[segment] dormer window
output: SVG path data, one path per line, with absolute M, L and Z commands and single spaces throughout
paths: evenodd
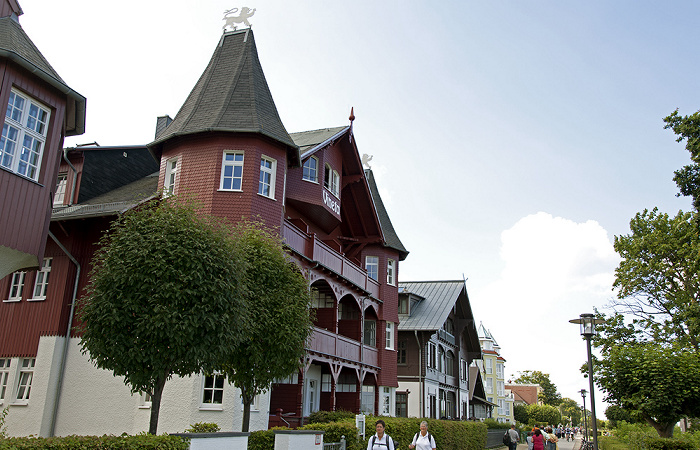
M 340 179 L 339 175 L 337 171 L 333 170 L 329 164 L 325 164 L 324 177 L 324 186 L 335 196 L 339 198 L 339 189 Z
M 409 298 L 406 296 L 400 296 L 399 299 L 398 314 L 403 314 L 408 315 L 409 313 Z
M 40 104 L 30 97 L 12 89 L 8 103 L 0 143 L 0 164 L 11 171 L 36 181 L 39 175 L 43 151 L 45 143 L 50 113 L 48 108 Z
M 316 183 L 318 182 L 318 159 L 312 156 L 305 161 L 303 165 L 303 170 L 302 179 L 308 181 Z

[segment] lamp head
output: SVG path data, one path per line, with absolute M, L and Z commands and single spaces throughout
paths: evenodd
M 594 314 L 586 313 L 580 315 L 579 319 L 573 319 L 569 321 L 571 323 L 580 324 L 580 332 L 583 337 L 588 339 L 597 334 L 596 325 L 603 323 L 604 321 L 600 319 L 595 318 Z

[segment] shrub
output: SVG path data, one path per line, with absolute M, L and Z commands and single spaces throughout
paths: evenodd
M 31 437 L 0 439 L 0 449 L 26 450 L 30 449 L 35 450 L 43 449 L 60 450 L 78 449 L 83 450 L 185 450 L 189 449 L 189 440 L 176 436 L 161 435 L 157 436 L 144 433 L 134 436 L 75 436 L 44 438 Z
M 399 418 L 381 417 L 386 423 L 386 433 L 390 435 L 401 449 L 407 448 L 418 431 L 422 420 L 426 420 L 428 424 L 428 431 L 434 436 L 438 448 L 442 450 L 484 450 L 487 436 L 487 426 L 480 422 L 455 421 L 431 419 Z M 374 435 L 374 424 L 379 417 L 367 416 L 366 440 L 364 440 L 362 449 L 366 449 L 368 440 Z
M 7 406 L 1 411 L 0 412 L 0 439 L 3 439 L 7 437 L 7 434 L 5 424 L 6 417 L 9 411 L 9 406 Z
M 491 418 L 487 418 L 482 422 L 486 424 L 488 429 L 509 429 L 511 425 L 511 423 L 502 422 L 498 422 L 497 420 Z
M 215 423 L 199 422 L 198 423 L 192 424 L 189 428 L 184 431 L 187 433 L 214 433 L 220 431 L 219 425 Z
M 313 413 L 309 415 L 308 420 L 308 424 L 317 423 L 323 423 L 336 422 L 355 418 L 355 413 L 350 411 L 340 410 L 335 411 L 318 411 Z
M 283 429 L 286 430 L 289 428 L 283 427 L 274 427 L 268 430 L 263 430 L 251 432 L 248 441 L 248 450 L 274 450 L 274 430 L 279 430 Z
M 364 447 L 358 436 L 358 432 L 353 418 L 352 422 L 347 420 L 335 422 L 324 423 L 322 422 L 312 423 L 299 428 L 301 430 L 315 430 L 324 431 L 324 443 L 340 442 L 341 436 L 345 436 L 347 450 L 362 450 L 366 448 L 366 442 L 364 442 Z M 366 429 L 367 433 L 370 430 Z

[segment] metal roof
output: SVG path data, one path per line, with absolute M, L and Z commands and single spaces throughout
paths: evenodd
M 349 126 L 342 126 L 340 127 L 326 128 L 322 129 L 291 133 L 290 136 L 294 142 L 300 149 L 302 160 L 340 136 L 351 127 Z
M 449 314 L 462 295 L 466 301 L 466 290 L 463 279 L 455 281 L 402 282 L 398 283 L 404 293 L 408 292 L 424 298 L 410 311 L 410 317 L 401 320 L 398 326 L 398 331 L 436 331 L 440 329 L 448 318 Z

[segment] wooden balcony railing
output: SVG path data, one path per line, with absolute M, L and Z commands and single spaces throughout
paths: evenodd
M 329 355 L 336 356 L 351 361 L 374 366 L 378 366 L 378 353 L 377 349 L 363 345 L 359 342 L 338 334 L 320 328 L 314 327 L 312 336 L 309 345 L 309 350 Z
M 321 241 L 313 234 L 306 233 L 288 221 L 285 220 L 283 227 L 282 234 L 286 245 L 293 250 L 311 260 L 317 262 L 345 278 L 362 289 L 368 292 L 375 298 L 379 298 L 379 282 L 368 277 L 365 270 L 354 264 L 342 255 Z

